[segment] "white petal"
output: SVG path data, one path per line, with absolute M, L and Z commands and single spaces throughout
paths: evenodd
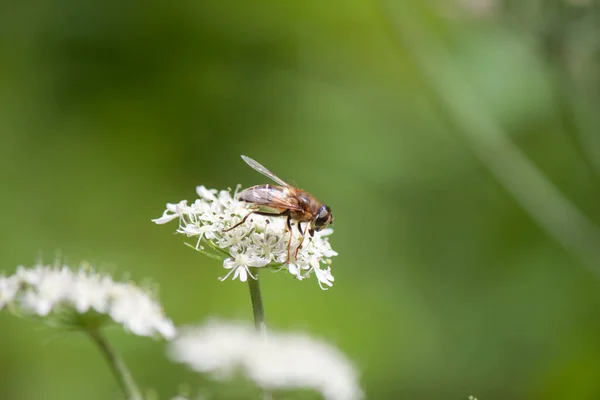
M 50 300 L 42 298 L 39 298 L 34 305 L 35 314 L 36 313 L 40 316 L 47 316 L 50 312 L 52 308 L 53 304 Z
M 217 200 L 216 196 L 215 195 L 217 192 L 217 190 L 213 189 L 208 190 L 205 186 L 201 185 L 196 187 L 196 191 L 199 197 L 203 198 L 204 199 L 213 201 Z
M 334 277 L 332 275 L 329 268 L 326 270 L 319 268 L 315 268 L 314 270 L 317 278 L 320 284 L 324 284 L 330 287 L 333 286 Z M 324 289 L 322 286 L 320 288 Z
M 262 267 L 268 264 L 268 260 L 266 259 L 254 256 L 252 258 L 251 256 L 247 262 L 247 265 L 253 267 Z
M 175 327 L 171 321 L 162 321 L 158 324 L 157 328 L 158 332 L 164 337 L 169 340 L 173 339 L 176 335 L 177 331 Z
M 0 277 L 0 311 L 4 306 L 4 305 L 9 303 L 13 301 L 16 294 L 19 288 L 19 281 L 14 277 L 10 277 L 8 278 L 4 277 Z
M 291 263 L 289 264 L 288 265 L 288 269 L 291 274 L 295 275 L 297 279 L 302 280 L 303 278 L 301 274 L 301 269 L 295 263 Z
M 234 280 L 235 280 L 237 276 L 241 282 L 246 282 L 248 278 L 247 269 L 244 267 L 238 267 L 234 275 Z
M 165 210 L 163 214 L 160 218 L 150 220 L 153 222 L 157 224 L 164 224 L 169 222 L 179 217 L 179 215 L 175 214 L 169 214 L 169 210 Z
M 236 265 L 233 259 L 232 258 L 228 258 L 223 261 L 223 267 L 227 269 L 231 269 L 236 267 Z
M 327 228 L 317 232 L 314 233 L 318 235 L 318 237 L 323 237 L 330 236 L 335 231 L 331 228 Z

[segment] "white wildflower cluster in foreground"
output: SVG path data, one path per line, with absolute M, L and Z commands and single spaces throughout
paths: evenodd
M 300 242 L 301 236 L 296 226 L 292 226 L 291 259 L 286 265 L 289 233 L 286 229 L 284 217 L 252 215 L 241 225 L 227 232 L 223 232 L 239 222 L 250 212 L 243 202 L 238 201 L 230 190 L 208 189 L 200 185 L 196 190 L 199 197 L 190 205 L 184 200 L 176 204 L 168 203 L 166 209 L 161 217 L 152 221 L 158 224 L 164 224 L 176 219 L 180 220 L 177 232 L 196 238 L 195 248 L 209 255 L 223 260 L 223 267 L 229 271 L 222 280 L 232 275 L 234 279 L 238 278 L 242 281 L 247 281 L 248 275 L 252 276 L 249 267 L 269 267 L 273 269 L 286 269 L 300 280 L 314 273 L 321 287 L 332 286 L 334 279 L 330 269 L 331 257 L 338 255 L 331 247 L 327 236 L 334 232 L 330 227 L 314 234 L 313 238 L 307 234 L 296 258 L 293 257 L 296 248 Z
M 40 265 L 30 268 L 20 266 L 15 274 L 7 277 L 0 277 L 0 310 L 5 307 L 9 308 L 22 315 L 44 317 L 48 323 L 58 323 L 83 328 L 89 328 L 88 324 L 95 324 L 102 320 L 102 316 L 108 317 L 128 331 L 139 336 L 161 336 L 167 339 L 172 339 L 176 333 L 173 323 L 166 317 L 160 305 L 144 290 L 130 283 L 115 282 L 110 276 L 97 273 L 85 263 L 76 272 L 65 266 L 52 266 Z
M 326 400 L 356 400 L 364 397 L 359 385 L 357 371 L 344 354 L 332 345 L 311 338 L 305 334 L 269 332 L 267 340 L 252 327 L 240 324 L 224 323 L 214 321 L 202 326 L 183 329 L 170 346 L 170 355 L 173 360 L 187 365 L 198 372 L 205 373 L 210 372 L 223 379 L 236 372 L 240 371 L 259 386 L 267 390 L 309 388 L 319 391 Z
M 171 398 L 170 400 L 208 400 L 213 398 L 213 397 L 206 394 L 206 393 L 202 393 L 194 396 L 190 395 L 186 395 L 180 394 L 176 396 Z

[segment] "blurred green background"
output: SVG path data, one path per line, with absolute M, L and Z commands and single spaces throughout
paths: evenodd
M 39 256 L 49 263 L 59 254 L 73 264 L 85 259 L 117 275 L 157 282 L 165 309 L 178 325 L 202 322 L 210 316 L 252 320 L 246 285 L 219 281 L 220 265 L 183 245 L 185 237 L 172 235 L 177 225 L 155 226 L 149 219 L 161 216 L 165 203 L 195 198 L 195 185 L 219 188 L 267 183 L 238 157 L 246 153 L 332 206 L 335 217 L 334 289 L 322 292 L 314 279 L 301 282 L 284 273 L 265 275 L 262 283 L 269 323 L 273 328 L 303 330 L 339 345 L 359 367 L 368 399 L 521 399 L 600 399 L 600 243 L 597 225 L 600 221 L 600 7 L 595 0 L 329 1 L 183 1 L 179 2 L 95 0 L 5 1 L 0 4 L 0 207 L 2 214 L 0 269 L 11 274 L 18 264 L 32 265 Z M 0 400 L 114 399 L 118 388 L 97 349 L 83 336 L 52 331 L 3 312 L 0 317 Z M 165 360 L 164 344 L 112 330 L 107 335 L 129 364 L 139 384 L 168 399 L 186 381 L 192 389 L 202 387 L 220 399 L 252 398 L 239 385 L 215 384 Z M 287 398 L 314 398 L 304 392 Z

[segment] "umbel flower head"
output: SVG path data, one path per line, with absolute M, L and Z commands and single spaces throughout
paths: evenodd
M 334 278 L 331 273 L 331 257 L 338 255 L 331 247 L 327 237 L 334 231 L 330 228 L 314 232 L 313 236 L 306 235 L 295 257 L 288 260 L 288 242 L 290 248 L 297 249 L 303 236 L 296 229 L 292 229 L 291 240 L 289 232 L 286 228 L 285 218 L 274 216 L 252 215 L 243 223 L 231 230 L 225 231 L 241 221 L 250 211 L 243 202 L 236 200 L 239 184 L 236 191 L 209 189 L 199 185 L 196 190 L 199 197 L 189 206 L 187 199 L 175 204 L 168 203 L 162 216 L 152 221 L 158 224 L 164 224 L 176 219 L 180 222 L 176 232 L 195 238 L 195 243 L 189 245 L 199 251 L 223 261 L 223 267 L 228 271 L 221 281 L 231 276 L 242 281 L 253 278 L 250 267 L 269 268 L 273 270 L 286 269 L 300 281 L 314 273 L 322 289 L 333 284 Z
M 183 363 L 198 372 L 211 374 L 220 379 L 228 378 L 238 371 L 262 388 L 270 390 L 306 388 L 316 390 L 327 400 L 358 400 L 364 398 L 359 383 L 359 376 L 355 367 L 348 357 L 333 345 L 300 333 L 269 332 L 267 340 L 252 327 L 241 323 L 211 321 L 202 326 L 184 328 L 170 346 L 170 356 L 173 361 Z
M 165 317 L 161 307 L 148 292 L 130 283 L 116 282 L 109 276 L 97 273 L 87 264 L 83 264 L 75 271 L 66 266 L 54 265 L 37 265 L 31 268 L 19 266 L 15 274 L 7 277 L 0 277 L 0 310 L 5 307 L 10 309 L 19 315 L 34 317 L 38 317 L 48 324 L 83 330 L 97 329 L 112 321 L 123 326 L 125 330 L 140 336 L 159 336 L 171 340 L 177 333 L 171 320 Z

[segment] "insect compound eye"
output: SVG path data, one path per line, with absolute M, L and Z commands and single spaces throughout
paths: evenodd
M 331 221 L 332 217 L 331 210 L 328 206 L 324 205 L 320 208 L 320 209 L 315 220 L 315 226 L 316 230 L 320 230 L 322 229 Z

